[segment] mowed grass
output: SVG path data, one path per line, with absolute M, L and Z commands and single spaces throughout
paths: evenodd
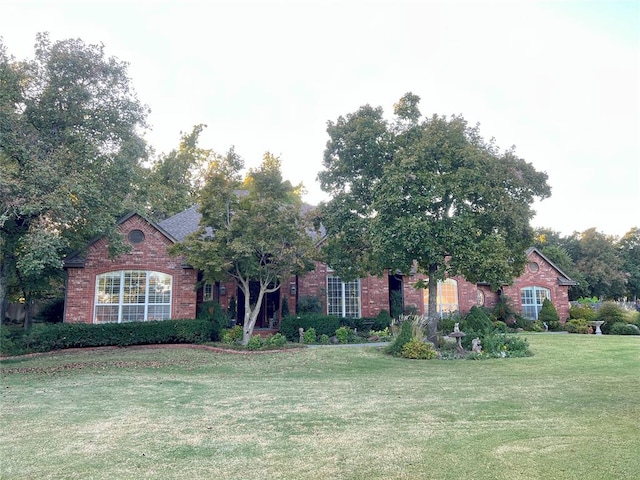
M 514 479 L 640 479 L 640 337 L 537 334 L 527 336 L 535 357 L 478 361 L 415 361 L 390 358 L 374 347 L 305 349 L 256 355 L 238 355 L 186 349 L 118 349 L 60 353 L 2 362 L 0 461 L 2 479 Z

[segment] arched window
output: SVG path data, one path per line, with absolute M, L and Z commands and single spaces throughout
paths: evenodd
M 125 270 L 106 273 L 96 276 L 96 290 L 94 323 L 119 323 L 137 321 L 162 320 L 171 318 L 171 308 L 172 276 L 158 272 L 152 271 Z
M 445 313 L 450 313 L 457 312 L 459 308 L 458 301 L 458 289 L 457 280 L 448 278 L 443 281 L 438 281 L 437 290 L 437 313 L 441 316 Z M 423 295 L 425 312 L 428 311 L 429 299 L 428 289 L 425 289 Z
M 529 319 L 538 320 L 538 315 L 542 307 L 542 304 L 545 298 L 550 300 L 550 290 L 546 288 L 538 286 L 534 286 L 521 289 L 521 294 L 522 316 Z

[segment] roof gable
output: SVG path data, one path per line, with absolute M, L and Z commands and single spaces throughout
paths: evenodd
M 63 259 L 63 268 L 83 268 L 85 265 L 85 260 L 84 255 L 87 249 L 104 237 L 104 235 L 96 236 L 88 242 L 84 249 L 73 252 Z M 178 243 L 177 239 L 173 234 L 154 222 L 142 215 L 136 212 L 131 212 L 120 218 L 116 223 L 116 227 L 124 224 L 132 218 L 136 216 L 143 220 L 173 243 Z
M 573 280 L 567 275 L 558 267 L 550 260 L 539 250 L 535 247 L 530 247 L 526 252 L 526 256 L 529 257 L 534 253 L 540 257 L 554 269 L 559 273 L 558 279 L 559 285 L 565 285 L 570 286 L 577 285 L 577 282 Z

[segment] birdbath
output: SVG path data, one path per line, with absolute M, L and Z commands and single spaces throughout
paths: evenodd
M 449 337 L 452 337 L 456 339 L 456 344 L 458 353 L 464 353 L 464 350 L 461 344 L 461 338 L 467 335 L 463 332 L 459 331 L 455 331 L 451 333 L 450 332 Z
M 603 334 L 600 328 L 603 323 L 604 325 L 605 321 L 592 321 L 591 324 L 596 326 L 595 334 L 597 335 L 601 335 Z

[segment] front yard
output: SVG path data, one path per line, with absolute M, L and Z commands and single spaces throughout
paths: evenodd
M 0 441 L 0 477 L 4 479 L 146 479 L 460 479 L 607 479 L 640 478 L 640 337 L 534 334 L 527 335 L 534 357 L 477 361 L 414 361 L 390 357 L 371 347 L 300 349 L 256 355 L 238 355 L 180 348 L 156 349 L 134 348 L 64 352 L 2 362 Z

